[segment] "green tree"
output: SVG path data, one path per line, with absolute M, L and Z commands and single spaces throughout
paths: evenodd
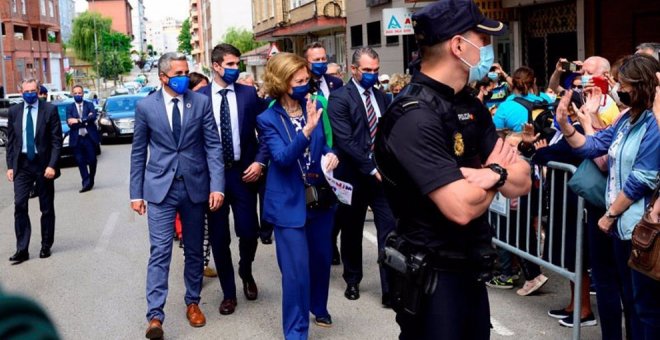
M 75 50 L 75 54 L 77 58 L 87 61 L 95 61 L 96 59 L 95 40 L 94 33 L 97 32 L 97 38 L 100 39 L 103 33 L 109 33 L 111 29 L 112 18 L 103 18 L 99 13 L 86 11 L 80 14 L 73 22 L 72 35 L 68 45 Z M 101 41 L 99 39 L 99 46 L 100 46 Z
M 177 39 L 179 44 L 177 50 L 179 52 L 189 55 L 192 51 L 192 47 L 191 42 L 192 36 L 190 32 L 191 27 L 189 19 L 185 19 L 182 24 L 180 33 Z
M 223 37 L 222 42 L 230 44 L 238 48 L 241 53 L 245 53 L 252 50 L 265 44 L 261 42 L 257 42 L 254 37 L 253 33 L 243 28 L 230 27 L 227 31 Z
M 126 72 L 130 72 L 133 66 L 130 53 L 131 49 L 131 38 L 124 34 L 117 32 L 107 32 L 102 35 L 100 51 L 100 61 L 99 70 L 100 76 L 110 79 L 118 79 L 118 76 Z

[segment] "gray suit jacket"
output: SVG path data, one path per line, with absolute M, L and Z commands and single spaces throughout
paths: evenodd
M 222 156 L 221 142 L 209 98 L 188 90 L 184 95 L 182 127 L 180 141 L 176 144 L 168 119 L 162 90 L 143 98 L 136 106 L 134 133 L 131 156 L 130 185 L 130 199 L 143 199 L 148 202 L 159 203 L 166 197 L 178 168 L 183 177 L 189 196 L 194 203 L 201 203 L 208 200 L 209 192 L 224 192 L 224 167 Z

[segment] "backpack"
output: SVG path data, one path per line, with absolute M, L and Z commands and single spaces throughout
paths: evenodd
M 554 113 L 555 107 L 554 103 L 548 103 L 544 101 L 532 101 L 519 97 L 515 97 L 514 101 L 527 109 L 528 113 L 528 123 L 533 125 L 535 133 L 540 133 L 542 138 L 549 140 L 553 137 L 556 131 L 553 124 L 555 112 Z

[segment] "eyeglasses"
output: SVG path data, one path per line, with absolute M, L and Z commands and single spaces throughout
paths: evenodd
M 575 89 L 583 89 L 583 86 L 581 85 L 572 85 L 572 87 L 570 88 Z

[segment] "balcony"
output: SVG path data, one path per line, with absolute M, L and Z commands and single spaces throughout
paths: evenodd
M 193 8 L 192 10 L 191 8 L 190 14 L 191 18 L 196 18 L 198 17 L 198 13 L 197 9 Z

